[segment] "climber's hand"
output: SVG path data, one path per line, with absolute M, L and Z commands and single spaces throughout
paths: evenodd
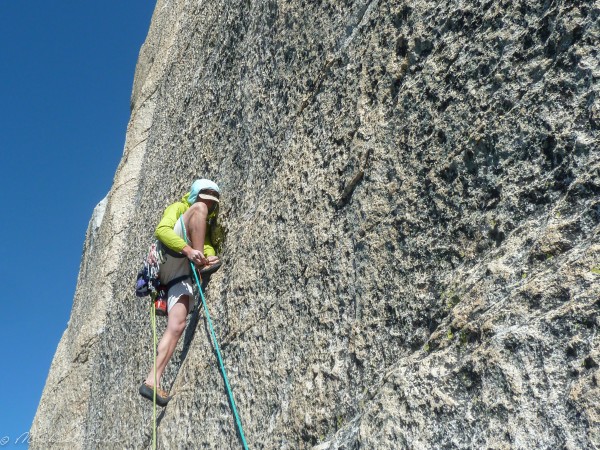
M 208 259 L 204 257 L 203 252 L 192 248 L 187 246 L 181 251 L 194 265 L 199 266 L 203 266 L 208 263 Z

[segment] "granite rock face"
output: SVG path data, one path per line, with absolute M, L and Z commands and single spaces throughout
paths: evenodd
M 600 448 L 600 241 L 600 83 L 600 3 L 596 1 L 417 1 L 324 2 L 238 1 L 192 2 L 159 0 L 137 67 L 126 147 L 100 223 L 92 219 L 85 246 L 71 320 L 57 351 L 32 429 L 32 448 L 146 448 L 151 445 L 152 407 L 136 391 L 151 363 L 152 342 L 148 304 L 132 295 L 134 278 L 164 207 L 181 197 L 195 177 L 211 177 L 222 186 L 223 268 L 211 278 L 206 295 L 250 448 L 425 448 Z M 163 385 L 176 395 L 159 416 L 159 448 L 236 448 L 240 443 L 202 313 L 195 311 Z

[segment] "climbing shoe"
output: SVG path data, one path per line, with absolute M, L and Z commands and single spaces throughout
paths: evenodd
M 168 403 L 172 396 L 169 396 L 166 392 L 159 388 L 158 387 L 156 394 L 156 404 L 164 408 Z M 148 385 L 144 381 L 139 389 L 139 394 L 151 401 L 153 401 L 153 387 Z
M 213 264 L 204 266 L 199 272 L 202 276 L 207 276 L 217 271 L 221 266 L 221 261 L 218 261 L 214 263 Z

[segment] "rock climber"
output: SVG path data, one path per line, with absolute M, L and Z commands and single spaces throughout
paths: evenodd
M 199 179 L 194 181 L 189 192 L 178 202 L 173 203 L 165 209 L 163 216 L 155 231 L 155 235 L 161 243 L 166 257 L 164 262 L 160 265 L 160 282 L 168 286 L 168 318 L 167 327 L 158 345 L 156 360 L 156 401 L 159 406 L 165 406 L 171 398 L 168 393 L 160 389 L 160 380 L 169 361 L 186 326 L 186 317 L 194 307 L 194 300 L 190 263 L 191 262 L 199 269 L 201 274 L 213 273 L 221 264 L 210 239 L 208 221 L 217 215 L 220 193 L 218 185 L 209 179 Z M 155 376 L 153 366 L 139 389 L 140 394 L 152 401 Z M 183 217 L 183 228 L 181 221 L 179 217 Z M 185 236 L 190 244 L 186 243 Z

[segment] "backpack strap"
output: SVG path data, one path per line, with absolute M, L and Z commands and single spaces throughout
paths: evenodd
M 184 236 L 184 241 L 187 243 L 185 244 L 189 244 L 188 241 L 185 226 L 183 219 L 183 215 L 182 214 L 179 218 L 182 229 Z

